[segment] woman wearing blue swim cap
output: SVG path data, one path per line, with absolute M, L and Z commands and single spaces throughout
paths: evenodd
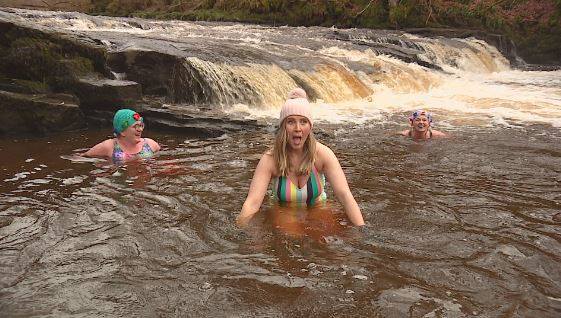
M 410 115 L 409 120 L 410 125 L 411 129 L 401 132 L 402 135 L 410 137 L 417 140 L 423 140 L 430 139 L 436 137 L 445 137 L 446 134 L 437 130 L 432 129 L 432 125 L 433 121 L 432 116 L 428 111 L 422 110 L 416 110 Z
M 159 144 L 155 141 L 149 138 L 142 138 L 141 136 L 144 129 L 144 124 L 143 119 L 136 111 L 129 109 L 121 109 L 115 113 L 113 120 L 113 127 L 115 138 L 108 139 L 96 145 L 82 155 L 89 157 L 96 157 L 110 159 L 114 162 L 122 162 L 134 159 L 151 157 L 155 153 L 160 150 Z

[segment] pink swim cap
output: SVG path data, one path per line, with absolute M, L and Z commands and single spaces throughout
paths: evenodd
M 307 95 L 305 91 L 301 88 L 297 87 L 289 92 L 288 97 L 288 99 L 302 98 L 306 98 L 307 100 Z
M 287 116 L 296 115 L 306 117 L 309 121 L 312 126 L 313 124 L 311 113 L 311 106 L 307 99 L 303 98 L 295 98 L 291 99 L 288 99 L 282 107 L 280 114 L 279 121 L 279 126 Z

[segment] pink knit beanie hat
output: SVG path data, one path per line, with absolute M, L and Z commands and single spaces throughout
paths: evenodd
M 282 107 L 279 120 L 279 126 L 283 121 L 287 117 L 293 115 L 297 115 L 305 117 L 309 120 L 311 125 L 313 125 L 313 122 L 311 114 L 311 108 L 310 104 L 306 98 L 294 98 L 292 99 L 288 99 Z
M 297 87 L 289 92 L 288 97 L 288 99 L 302 98 L 306 98 L 307 100 L 307 95 L 305 91 L 301 88 Z

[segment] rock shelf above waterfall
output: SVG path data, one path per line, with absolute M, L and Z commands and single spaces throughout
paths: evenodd
M 447 37 L 424 30 L 415 30 L 414 34 L 397 31 L 361 29 L 341 29 L 317 27 L 272 27 L 226 23 L 201 23 L 177 21 L 153 21 L 140 19 L 94 16 L 73 12 L 50 12 L 2 8 L 0 15 L 0 66 L 0 82 L 4 90 L 22 93 L 22 85 L 5 83 L 27 83 L 43 89 L 42 93 L 62 93 L 74 95 L 79 99 L 80 110 L 91 123 L 93 115 L 125 107 L 138 108 L 148 99 L 178 105 L 177 114 L 188 114 L 206 109 L 207 115 L 190 117 L 189 124 L 160 119 L 154 128 L 199 130 L 204 134 L 215 134 L 205 126 L 216 113 L 222 113 L 219 121 L 212 122 L 222 131 L 239 127 L 239 123 L 228 122 L 233 112 L 222 112 L 238 105 L 264 113 L 272 114 L 280 108 L 290 90 L 298 86 L 305 89 L 312 101 L 322 103 L 335 103 L 346 101 L 367 100 L 382 87 L 398 91 L 427 90 L 440 84 L 442 75 L 462 76 L 465 72 L 488 73 L 510 70 L 515 55 L 512 48 L 497 38 L 490 37 L 499 48 L 509 51 L 504 55 L 495 47 L 480 39 L 465 37 L 472 33 L 461 33 L 465 38 Z M 170 111 L 160 105 L 152 108 L 160 115 Z M 194 123 L 198 120 L 206 123 L 199 126 Z

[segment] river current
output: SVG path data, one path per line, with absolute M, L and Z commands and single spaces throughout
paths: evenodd
M 147 133 L 162 143 L 165 150 L 154 160 L 122 166 L 76 159 L 74 152 L 107 136 L 105 131 L 78 132 L 35 139 L 1 140 L 2 157 L 0 252 L 2 263 L 2 311 L 10 316 L 259 316 L 469 317 L 473 316 L 556 317 L 561 309 L 560 273 L 561 173 L 560 131 L 543 125 L 520 128 L 465 128 L 455 131 L 453 138 L 417 143 L 389 133 L 399 125 L 374 123 L 360 126 L 326 125 L 318 129 L 318 137 L 337 153 L 368 225 L 368 233 L 356 233 L 347 223 L 338 204 L 332 200 L 328 211 L 288 212 L 309 215 L 278 218 L 279 213 L 269 201 L 247 231 L 236 228 L 234 220 L 244 200 L 255 164 L 272 139 L 272 132 L 264 131 L 226 135 L 216 139 L 198 139 L 187 136 Z
M 242 103 L 219 106 L 228 112 L 262 120 L 268 125 L 251 131 L 231 132 L 216 139 L 151 130 L 148 117 L 145 135 L 162 143 L 163 151 L 152 160 L 116 165 L 100 160 L 80 158 L 77 154 L 109 136 L 110 129 L 96 129 L 31 138 L 1 137 L 0 148 L 0 311 L 4 317 L 133 317 L 557 317 L 561 314 L 561 97 L 561 72 L 521 72 L 504 66 L 490 70 L 461 68 L 433 71 L 384 56 L 330 47 L 322 53 L 360 61 L 377 58 L 385 70 L 383 78 L 368 83 L 372 93 L 364 98 L 315 99 L 315 136 L 335 151 L 342 165 L 352 191 L 368 225 L 364 234 L 350 226 L 328 186 L 328 207 L 299 210 L 280 208 L 268 200 L 247 229 L 236 228 L 235 219 L 245 198 L 253 172 L 262 153 L 271 145 L 278 107 L 257 107 Z M 416 142 L 396 134 L 407 127 L 407 113 L 423 106 L 434 112 L 436 128 L 449 134 L 450 138 Z

